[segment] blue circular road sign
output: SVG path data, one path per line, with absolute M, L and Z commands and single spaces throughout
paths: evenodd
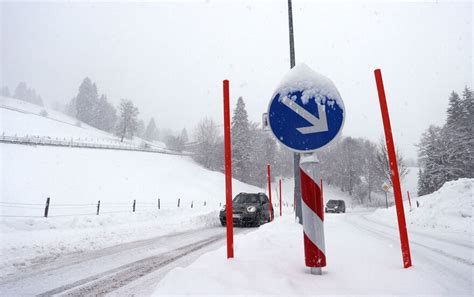
M 269 104 L 268 117 L 269 125 L 270 129 L 278 141 L 290 149 L 297 152 L 312 152 L 329 144 L 340 134 L 343 126 L 345 114 L 344 105 L 337 90 L 332 82 L 325 77 L 313 71 L 306 65 L 300 64 L 292 69 L 274 94 Z

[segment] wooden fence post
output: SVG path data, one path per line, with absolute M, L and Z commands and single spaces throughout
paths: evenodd
M 158 208 L 160 211 L 160 199 L 158 199 Z
M 45 209 L 44 213 L 44 217 L 48 217 L 49 209 L 50 201 L 50 197 L 48 197 L 46 201 Z
M 178 198 L 178 205 L 177 205 L 179 209 L 180 205 L 180 198 Z
M 99 215 L 100 207 L 100 199 L 97 204 L 97 215 Z
M 136 202 L 136 200 L 134 200 L 133 203 L 133 212 L 135 212 Z

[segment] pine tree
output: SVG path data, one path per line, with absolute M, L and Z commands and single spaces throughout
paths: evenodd
M 5 86 L 1 88 L 0 91 L 0 96 L 9 97 L 11 96 L 8 86 Z
M 121 143 L 125 137 L 132 138 L 137 128 L 137 117 L 139 113 L 138 108 L 136 108 L 131 100 L 122 99 L 118 109 L 120 113 L 119 119 L 116 130 L 117 135 L 121 138 Z
M 158 131 L 153 117 L 152 117 L 149 122 L 146 128 L 144 135 L 144 139 L 148 140 L 149 141 L 154 141 L 158 140 Z
M 418 175 L 417 194 L 418 196 L 422 196 L 431 193 L 431 191 L 428 179 L 426 177 L 421 168 L 419 168 Z
M 239 97 L 237 103 L 232 119 L 231 126 L 232 157 L 232 166 L 233 176 L 237 179 L 245 182 L 250 180 L 249 176 L 250 154 L 251 149 L 249 139 L 249 124 L 247 112 L 245 108 L 245 104 L 242 97 Z
M 463 92 L 462 97 L 462 102 L 463 112 L 462 116 L 460 120 L 461 124 L 460 126 L 461 134 L 459 141 L 462 148 L 463 169 L 464 173 L 462 177 L 470 178 L 474 178 L 474 97 L 471 89 L 466 86 Z
M 446 170 L 448 157 L 448 141 L 446 141 L 446 130 L 435 126 L 431 126 L 422 134 L 420 142 L 418 145 L 418 154 L 420 166 L 422 170 L 423 185 L 418 190 L 424 193 L 431 193 L 437 190 L 448 180 L 450 173 Z
M 76 118 L 81 121 L 88 124 L 93 126 L 97 126 L 96 119 L 98 116 L 97 108 L 98 104 L 98 94 L 96 86 L 87 76 L 80 85 L 78 94 L 76 97 Z
M 447 120 L 444 127 L 447 143 L 448 141 L 446 156 L 447 157 L 445 169 L 447 172 L 446 181 L 453 180 L 466 175 L 464 163 L 469 156 L 465 156 L 469 149 L 466 146 L 466 135 L 468 127 L 465 126 L 464 118 L 467 111 L 459 95 L 453 91 L 449 99 L 449 106 L 447 110 Z
M 20 82 L 15 89 L 13 96 L 13 98 L 18 99 L 23 101 L 27 101 L 28 95 L 29 97 L 28 91 L 29 93 L 28 88 L 25 82 Z
M 36 93 L 37 92 L 33 89 L 28 87 L 26 83 L 24 82 L 20 82 L 17 86 L 14 93 L 13 98 L 17 99 L 34 104 L 41 106 L 43 106 L 43 101 L 40 95 Z
M 66 106 L 66 114 L 72 117 L 77 118 L 77 112 L 76 97 L 73 97 Z
M 143 138 L 143 137 L 145 133 L 145 125 L 143 120 L 141 118 L 138 122 L 137 127 L 136 135 L 139 137 Z
M 115 126 L 117 120 L 116 109 L 109 103 L 105 94 L 102 94 L 97 103 L 94 109 L 94 114 L 93 123 L 94 127 L 108 132 L 112 132 Z
M 188 135 L 186 128 L 183 128 L 180 135 L 180 139 L 184 145 L 185 144 L 188 143 L 189 140 Z

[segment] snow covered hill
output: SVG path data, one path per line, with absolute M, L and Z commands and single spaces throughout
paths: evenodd
M 113 135 L 90 126 L 60 112 L 33 104 L 19 100 L 0 96 L 0 134 L 7 136 L 27 137 L 37 137 L 51 139 L 80 141 L 84 143 L 102 144 L 129 145 L 140 146 L 145 140 L 136 137 L 132 140 L 125 139 L 123 144 L 119 138 Z M 157 148 L 165 148 L 164 144 L 160 142 L 147 143 L 151 146 Z

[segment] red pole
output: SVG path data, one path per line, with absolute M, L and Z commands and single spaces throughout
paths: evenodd
M 224 134 L 225 156 L 225 173 L 226 195 L 226 220 L 227 242 L 227 258 L 234 258 L 233 237 L 233 222 L 232 199 L 232 183 L 231 152 L 230 117 L 230 109 L 229 104 L 230 98 L 229 83 L 228 79 L 223 81 L 224 113 Z
M 394 192 L 395 200 L 401 244 L 402 253 L 404 268 L 412 266 L 407 230 L 401 191 L 398 168 L 396 156 L 389 115 L 385 94 L 382 77 L 380 69 L 376 69 L 374 72 L 377 86 L 378 93 L 382 116 L 389 160 L 391 172 L 391 176 Z
M 282 182 L 280 178 L 279 182 L 279 186 L 280 202 L 280 218 L 282 215 L 282 197 L 281 186 L 281 182 Z
M 411 202 L 410 197 L 410 193 L 411 192 L 407 191 L 408 198 L 410 209 L 411 207 Z
M 271 168 L 269 163 L 267 166 L 267 175 L 268 181 L 269 199 L 269 205 L 270 219 L 271 221 L 272 215 L 272 200 L 271 183 Z
M 321 195 L 321 200 L 323 204 L 323 210 L 324 208 L 324 198 L 323 193 L 324 195 L 323 190 L 323 181 L 321 177 L 320 181 Z M 321 214 L 321 215 L 323 218 L 324 220 L 324 210 Z

